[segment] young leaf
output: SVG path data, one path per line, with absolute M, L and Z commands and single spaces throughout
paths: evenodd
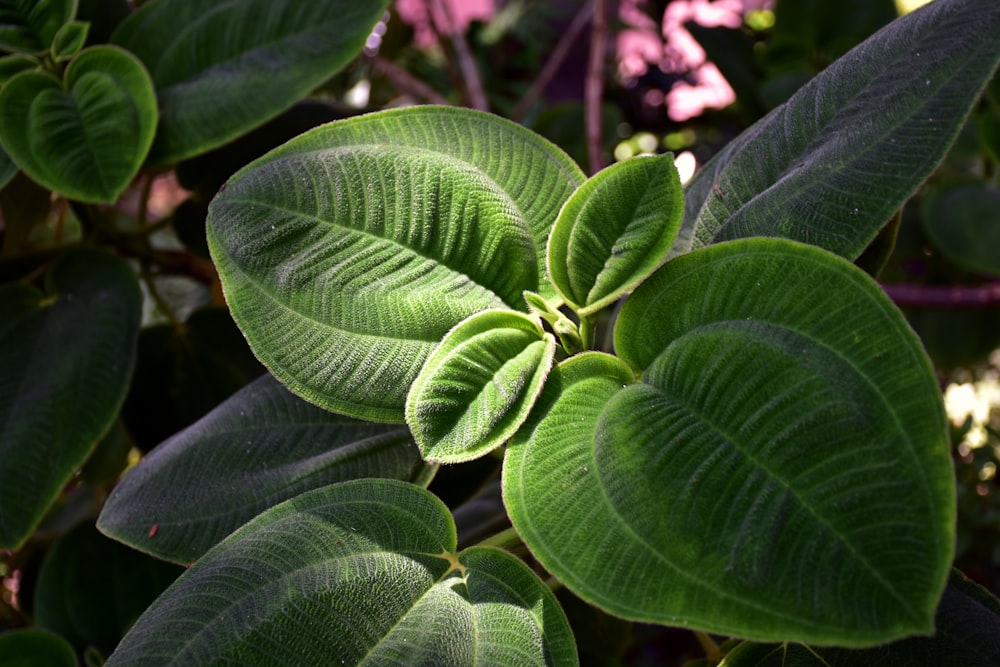
M 90 23 L 79 21 L 72 21 L 62 26 L 54 37 L 50 51 L 53 59 L 58 61 L 71 58 L 84 47 L 90 27 Z
M 27 71 L 13 77 L 0 90 L 0 138 L 6 151 L 23 171 L 40 184 L 70 198 L 86 202 L 113 203 L 136 175 L 152 143 L 157 121 L 157 102 L 149 76 L 139 61 L 125 50 L 108 46 L 97 46 L 82 51 L 71 60 L 61 84 L 53 75 L 39 71 Z
M 385 477 L 410 481 L 427 480 L 430 476 L 407 430 L 399 426 L 361 422 L 316 408 L 293 395 L 267 374 L 238 392 L 196 423 L 158 446 L 124 477 L 111 494 L 99 518 L 98 527 L 109 536 L 164 559 L 187 565 L 259 512 L 307 490 L 341 481 L 365 477 Z
M 476 314 L 456 325 L 427 360 L 411 387 L 406 404 L 406 419 L 424 459 L 448 463 L 467 461 L 485 454 L 506 442 L 526 418 L 543 385 L 554 358 L 556 340 L 531 317 L 512 311 L 492 310 Z
M 74 17 L 77 7 L 77 0 L 35 0 L 28 3 L 6 0 L 0 6 L 0 49 L 9 51 L 39 55 L 48 51 L 59 29 Z
M 81 251 L 65 256 L 50 271 L 48 278 L 50 297 L 28 288 L 9 286 L 0 291 L 0 508 L 0 548 L 16 549 L 28 537 L 51 504 L 113 422 L 124 399 L 133 368 L 141 308 L 139 287 L 130 268 L 112 255 L 93 251 Z
M 417 107 L 365 115 L 317 128 L 285 144 L 235 175 L 215 198 L 209 209 L 208 240 L 232 313 L 256 354 L 276 377 L 306 399 L 328 409 L 367 419 L 402 422 L 407 391 L 430 352 L 452 327 L 470 315 L 489 308 L 523 307 L 523 290 L 555 295 L 544 276 L 544 244 L 561 204 L 584 178 L 581 171 L 555 146 L 513 123 L 483 113 L 444 107 Z
M 977 0 L 937 0 L 891 23 L 823 71 L 787 101 L 733 141 L 695 176 L 686 189 L 686 210 L 674 255 L 720 241 L 751 236 L 779 236 L 814 244 L 851 259 L 856 258 L 902 204 L 939 164 L 1000 59 L 1000 3 Z
M 750 239 L 716 245 L 670 261 L 638 288 L 622 307 L 615 334 L 616 350 L 633 368 L 644 369 L 641 383 L 589 394 L 586 403 L 572 395 L 560 400 L 510 445 L 508 456 L 518 461 L 517 506 L 508 498 L 513 523 L 540 562 L 578 595 L 612 613 L 635 620 L 685 626 L 748 638 L 864 647 L 932 629 L 933 614 L 947 576 L 953 550 L 954 488 L 945 417 L 934 375 L 915 335 L 875 283 L 855 266 L 823 250 L 780 239 Z
M 151 0 L 127 18 L 112 35 L 111 41 L 136 54 L 152 74 L 161 108 L 161 124 L 149 160 L 156 164 L 174 163 L 226 143 L 281 113 L 347 64 L 360 53 L 368 36 L 387 8 L 388 0 L 325 0 L 319 3 L 294 0 L 232 0 L 210 4 L 189 0 Z
M 588 180 L 566 201 L 552 230 L 547 249 L 548 267 L 552 281 L 563 299 L 581 316 L 586 316 L 608 305 L 640 283 L 665 259 L 675 239 L 682 218 L 684 201 L 679 177 L 671 153 L 658 157 L 645 157 L 628 160 L 608 167 Z
M 126 665 L 180 665 L 237 662 L 242 665 L 399 664 L 454 665 L 576 665 L 576 652 L 570 628 L 552 593 L 527 567 L 511 555 L 497 549 L 476 547 L 455 554 L 455 527 L 444 503 L 420 488 L 392 480 L 356 480 L 308 492 L 264 512 L 207 553 L 143 614 L 106 663 L 110 667 Z

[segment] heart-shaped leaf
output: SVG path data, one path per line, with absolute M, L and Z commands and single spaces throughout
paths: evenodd
M 546 400 L 547 388 L 531 420 L 508 447 L 505 494 L 514 524 L 539 561 L 578 595 L 618 616 L 751 638 L 862 646 L 933 630 L 933 613 L 947 576 L 953 549 L 954 485 L 944 413 L 934 374 L 913 332 L 878 287 L 859 268 L 821 249 L 779 239 L 749 239 L 713 246 L 670 261 L 626 300 L 615 331 L 616 350 L 633 368 L 644 369 L 642 381 L 623 388 L 611 381 L 578 392 L 578 383 Z
M 396 425 L 361 422 L 319 409 L 291 394 L 270 375 L 265 375 L 228 399 L 196 423 L 158 446 L 124 477 L 111 494 L 97 524 L 105 534 L 161 558 L 187 565 L 261 511 L 305 491 L 336 482 L 365 477 L 380 477 L 426 482 L 431 476 L 407 430 Z
M 723 240 L 752 236 L 787 237 L 819 246 L 851 259 L 856 258 L 902 204 L 939 164 L 1000 60 L 1000 3 L 975 0 L 937 0 L 891 23 L 823 71 L 787 101 L 733 141 L 697 174 L 687 187 L 684 220 L 674 255 Z M 962 39 L 942 38 L 946 35 L 961 35 Z
M 157 113 L 156 98 L 147 72 L 134 56 L 117 47 L 97 46 L 81 51 L 67 66 L 63 84 L 47 72 L 31 71 L 16 75 L 0 89 L 0 141 L 18 166 L 35 181 L 70 198 L 88 202 L 113 203 L 130 183 L 145 159 L 156 129 Z
M 523 290 L 554 296 L 544 270 L 545 241 L 561 205 L 583 179 L 583 174 L 558 148 L 517 125 L 488 114 L 446 107 L 416 107 L 356 117 L 315 129 L 278 148 L 234 176 L 210 204 L 207 238 L 232 312 L 255 353 L 276 377 L 298 394 L 330 410 L 368 419 L 402 422 L 407 391 L 428 355 L 451 327 L 476 312 L 493 308 L 523 308 Z
M 455 527 L 444 503 L 418 487 L 392 480 L 356 480 L 308 492 L 264 512 L 207 553 L 145 612 L 106 663 L 109 667 L 158 664 L 171 665 L 210 664 L 234 661 L 242 665 L 399 664 L 454 665 L 576 665 L 576 652 L 570 628 L 552 593 L 527 567 L 511 555 L 497 549 L 476 547 L 455 554 Z
M 485 454 L 506 442 L 524 421 L 540 391 L 553 361 L 556 341 L 534 318 L 512 311 L 492 310 L 476 314 L 456 325 L 427 360 L 411 387 L 406 403 L 406 419 L 424 459 L 449 463 L 467 461 Z
M 665 259 L 676 237 L 682 217 L 684 201 L 679 177 L 671 154 L 661 156 L 637 158 L 614 164 L 589 179 L 566 201 L 552 230 L 547 250 L 549 271 L 553 283 L 565 301 L 583 318 L 613 302 L 642 281 Z
M 0 49 L 17 52 L 33 54 L 41 54 L 49 50 L 59 29 L 74 17 L 77 7 L 77 0 L 0 0 Z
M 56 496 L 78 469 L 113 422 L 124 399 L 133 368 L 141 305 L 138 284 L 130 268 L 109 253 L 81 251 L 68 255 L 54 265 L 48 276 L 49 297 L 27 287 L 9 286 L 0 291 L 0 508 L 0 548 L 17 548 L 26 539 Z
M 177 162 L 226 143 L 283 112 L 359 55 L 367 38 L 387 7 L 387 0 L 326 0 L 306 3 L 298 0 L 227 0 L 210 4 L 189 0 L 151 0 L 127 18 L 112 35 L 112 42 L 136 54 L 151 72 L 160 103 L 161 122 L 150 160 L 157 164 Z
M 965 183 L 937 189 L 925 199 L 921 219 L 928 237 L 943 254 L 963 267 L 1000 276 L 1000 189 L 996 185 L 980 183 Z

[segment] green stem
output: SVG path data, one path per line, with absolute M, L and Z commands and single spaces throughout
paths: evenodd
M 477 546 L 489 546 L 507 549 L 516 546 L 521 543 L 521 538 L 514 528 L 510 527 L 480 542 Z
M 705 652 L 706 658 L 713 664 L 718 664 L 722 660 L 724 656 L 718 645 L 707 633 L 699 631 L 694 631 L 695 636 Z
M 579 330 L 582 348 L 584 351 L 593 349 L 594 338 L 595 334 L 595 320 L 594 316 L 581 316 Z

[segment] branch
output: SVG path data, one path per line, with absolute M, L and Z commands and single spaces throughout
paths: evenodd
M 425 83 L 394 63 L 380 56 L 372 56 L 370 61 L 374 69 L 388 78 L 399 92 L 434 104 L 449 105 L 450 103 L 444 96 Z
M 448 34 L 455 48 L 459 64 L 464 80 L 470 106 L 475 109 L 482 111 L 488 111 L 489 107 L 477 66 L 464 35 L 458 28 L 453 20 L 447 0 L 437 0 L 437 4 L 448 25 Z
M 883 284 L 882 288 L 892 301 L 899 306 L 950 309 L 977 308 L 986 308 L 1000 306 L 1000 282 L 992 282 L 979 285 L 963 285 L 941 286 L 906 284 Z
M 522 121 L 548 85 L 565 61 L 574 43 L 590 21 L 593 11 L 593 0 L 589 0 L 577 14 L 549 57 L 544 67 L 523 96 L 510 116 L 511 120 L 518 122 Z
M 603 74 L 605 59 L 607 32 L 607 0 L 594 0 L 594 16 L 587 75 L 585 83 L 585 123 L 589 165 L 591 174 L 598 172 L 603 167 L 601 102 L 603 93 Z

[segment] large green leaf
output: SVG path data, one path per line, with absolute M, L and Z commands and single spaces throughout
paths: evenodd
M 576 665 L 575 648 L 569 626 L 552 593 L 525 565 L 504 551 L 477 546 L 455 554 L 455 528 L 445 506 L 436 497 L 415 486 L 391 480 L 358 480 L 311 491 L 264 512 L 207 553 L 145 612 L 109 659 L 107 666 L 216 664 L 267 665 L 415 664 L 449 666 Z
M 848 258 L 856 258 L 895 211 L 933 171 L 951 145 L 970 110 L 1000 60 L 1000 3 L 977 0 L 938 0 L 891 23 L 822 72 L 787 101 L 733 141 L 695 176 L 687 188 L 685 217 L 674 255 L 722 240 L 758 235 L 787 237 L 823 247 Z
M 661 156 L 637 158 L 614 164 L 589 179 L 565 203 L 552 230 L 547 250 L 547 261 L 552 281 L 562 297 L 582 317 L 608 305 L 641 282 L 663 261 L 674 242 L 682 218 L 684 201 L 679 177 L 671 154 Z
M 22 170 L 39 183 L 70 198 L 88 202 L 113 203 L 136 175 L 152 143 L 157 121 L 156 99 L 148 73 L 134 56 L 117 47 L 97 46 L 81 51 L 69 64 L 62 83 L 51 74 L 40 71 L 27 71 L 13 77 L 0 90 L 0 138 L 6 151 Z
M 17 548 L 26 539 L 55 498 L 111 426 L 124 399 L 133 368 L 141 305 L 138 284 L 129 267 L 109 253 L 81 251 L 66 256 L 51 268 L 47 281 L 49 296 L 26 287 L 11 286 L 0 290 L 0 509 L 0 548 Z
M 77 667 L 79 663 L 71 645 L 58 635 L 49 631 L 34 628 L 7 631 L 0 633 L 0 654 L 4 659 L 4 667 Z
M 155 163 L 171 163 L 220 146 L 283 112 L 359 54 L 372 29 L 382 16 L 388 0 L 326 0 L 306 3 L 296 0 L 230 0 L 208 3 L 198 0 L 151 0 L 124 21 L 112 35 L 112 42 L 132 51 L 146 64 L 154 80 L 161 111 L 161 122 L 150 160 Z
M 507 498 L 514 524 L 541 563 L 583 598 L 623 618 L 694 627 L 735 636 L 861 646 L 932 630 L 933 612 L 943 588 L 953 552 L 954 486 L 944 412 L 934 375 L 916 337 L 876 284 L 854 265 L 820 249 L 781 239 L 747 239 L 713 246 L 670 261 L 628 298 L 616 324 L 615 346 L 622 359 L 643 372 L 642 381 L 623 388 L 609 381 L 587 393 L 567 391 L 509 446 Z
M 492 308 L 523 308 L 524 289 L 555 295 L 545 276 L 545 242 L 562 203 L 584 179 L 578 167 L 554 145 L 506 120 L 473 111 L 441 107 L 417 107 L 365 115 L 317 128 L 280 147 L 238 173 L 211 202 L 207 237 L 232 313 L 257 356 L 286 386 L 322 407 L 364 418 L 402 421 L 406 393 L 428 355 L 448 330 L 473 313 Z
M 364 477 L 385 477 L 411 481 L 426 481 L 430 476 L 407 429 L 397 426 L 358 421 L 324 411 L 294 396 L 268 374 L 233 395 L 202 419 L 157 447 L 123 478 L 115 488 L 101 514 L 98 526 L 104 533 L 138 549 L 175 562 L 189 563 L 261 511 L 307 490 L 337 482 Z
M 77 0 L 0 0 L 0 49 L 17 52 L 41 55 L 48 50 L 60 28 L 72 19 L 76 12 Z
M 526 418 L 544 383 L 555 354 L 555 340 L 534 318 L 512 311 L 492 310 L 478 313 L 463 321 L 448 333 L 428 359 L 412 385 L 406 404 L 406 419 L 424 459 L 452 463 L 474 459 L 505 443 Z
M 38 574 L 32 608 L 38 626 L 57 632 L 82 653 L 88 648 L 95 649 L 102 655 L 110 654 L 133 622 L 184 569 L 150 557 L 104 537 L 94 527 L 92 521 L 79 525 L 57 541 L 47 553 Z
M 1000 601 L 986 590 L 954 571 L 937 610 L 935 622 L 936 630 L 934 637 L 914 637 L 870 649 L 817 648 L 794 644 L 768 645 L 744 643 L 733 650 L 719 667 L 867 667 L 873 665 L 905 665 L 909 667 L 989 667 L 1000 664 Z

